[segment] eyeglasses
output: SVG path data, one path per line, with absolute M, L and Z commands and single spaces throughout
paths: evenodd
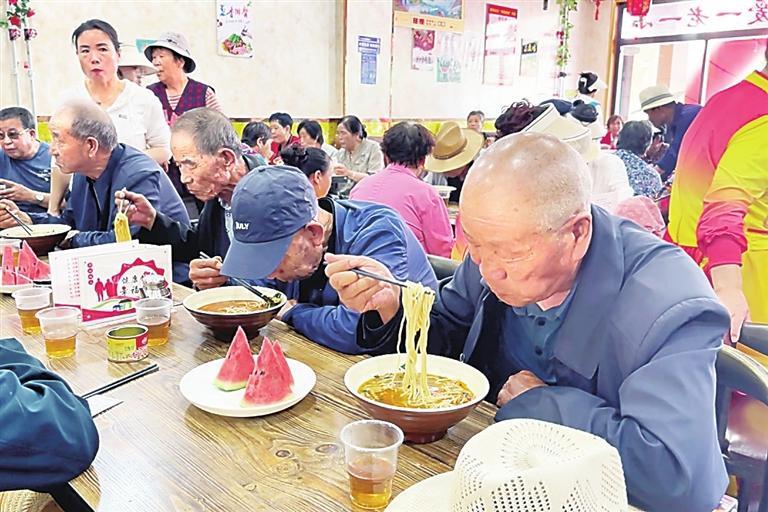
M 14 141 L 19 139 L 23 133 L 30 131 L 28 130 L 30 129 L 25 129 L 20 132 L 14 131 L 10 131 L 6 133 L 2 132 L 0 132 L 0 141 L 4 141 L 6 137 L 11 140 Z

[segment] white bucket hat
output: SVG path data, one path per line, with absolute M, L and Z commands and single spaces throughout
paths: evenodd
M 621 461 L 617 450 L 602 439 L 588 433 L 559 425 L 530 419 L 514 419 L 496 423 L 470 439 L 461 450 L 454 470 L 425 480 L 400 493 L 387 507 L 386 512 L 434 511 L 439 512 L 549 512 L 553 511 L 586 512 L 622 512 L 631 510 L 628 505 Z
M 544 133 L 552 135 L 571 146 L 588 162 L 599 156 L 599 145 L 592 140 L 592 133 L 589 128 L 572 118 L 565 117 L 561 116 L 553 104 L 547 104 L 545 111 L 537 117 L 527 126 L 521 132 L 527 132 Z
M 120 57 L 118 65 L 120 67 L 124 66 L 129 67 L 137 67 L 141 69 L 141 75 L 149 75 L 156 74 L 157 70 L 146 60 L 145 56 L 139 53 L 137 47 L 131 44 L 120 44 Z

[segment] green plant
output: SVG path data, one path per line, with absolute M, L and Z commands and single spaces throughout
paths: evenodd
M 571 56 L 568 44 L 573 26 L 570 20 L 570 13 L 577 9 L 578 0 L 557 0 L 559 7 L 559 29 L 556 34 L 559 41 L 556 53 L 556 64 L 561 70 L 565 68 Z

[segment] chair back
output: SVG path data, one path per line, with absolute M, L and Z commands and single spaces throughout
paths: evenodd
M 768 356 L 768 324 L 762 324 L 747 322 L 745 322 L 742 328 L 738 342 L 764 355 Z
M 457 267 L 459 266 L 460 262 L 447 258 L 431 255 L 427 255 L 430 264 L 438 280 L 441 281 L 446 278 L 452 277 Z
M 717 383 L 716 402 L 717 428 L 720 445 L 727 468 L 730 468 L 728 446 L 726 435 L 731 396 L 733 391 L 738 391 L 768 406 L 768 370 L 749 356 L 729 346 L 723 346 L 717 355 L 716 366 Z M 768 472 L 764 468 L 763 487 L 758 512 L 768 512 Z

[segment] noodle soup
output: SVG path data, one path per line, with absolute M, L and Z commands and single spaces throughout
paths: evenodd
M 263 310 L 267 308 L 267 306 L 264 302 L 252 300 L 228 300 L 224 301 L 216 302 L 204 305 L 198 308 L 201 311 L 234 315 L 251 313 Z
M 426 380 L 429 393 L 417 399 L 413 399 L 407 389 L 403 385 L 404 372 L 398 372 L 374 376 L 363 383 L 358 390 L 361 395 L 369 399 L 391 406 L 424 409 L 434 409 L 462 405 L 473 400 L 474 394 L 465 383 L 459 380 L 432 374 L 427 374 Z

